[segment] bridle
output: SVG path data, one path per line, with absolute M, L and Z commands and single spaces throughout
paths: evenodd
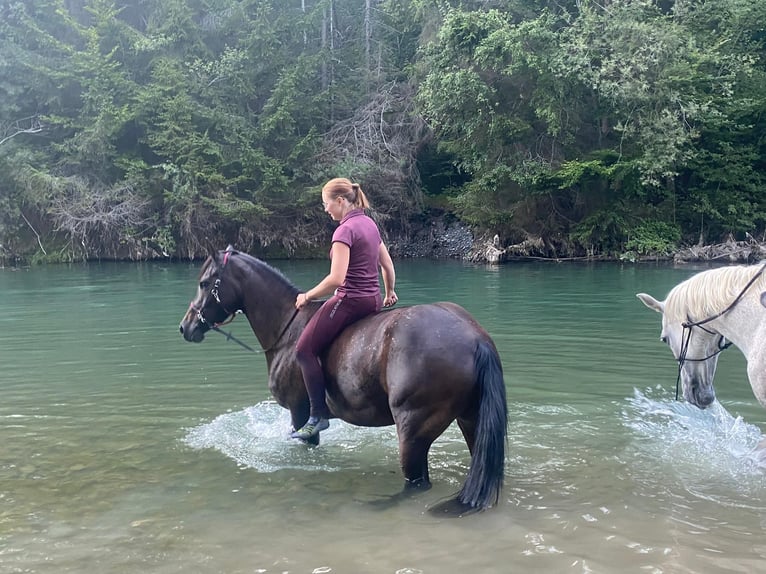
M 196 311 L 197 317 L 200 323 L 207 325 L 214 330 L 233 321 L 237 313 L 243 312 L 238 309 L 233 312 L 229 311 L 227 307 L 221 301 L 219 293 L 219 289 L 221 282 L 221 277 L 232 251 L 226 251 L 224 257 L 223 263 L 217 271 L 218 275 L 215 280 L 211 289 L 199 307 L 195 306 L 193 300 L 190 304 L 190 309 Z M 211 295 L 227 315 L 227 319 L 222 322 L 218 323 L 211 322 L 206 319 L 203 314 L 203 310 L 207 303 Z
M 761 275 L 766 267 L 766 263 L 764 263 L 743 288 L 734 300 L 725 308 L 721 311 L 711 316 L 699 321 L 693 321 L 689 320 L 681 324 L 683 329 L 682 334 L 682 341 L 678 361 L 678 372 L 676 384 L 676 400 L 678 400 L 681 374 L 682 369 L 685 362 L 703 362 L 716 356 L 733 345 L 731 341 L 727 341 L 725 337 L 703 326 L 723 316 L 735 307 L 740 301 L 749 289 Z M 714 335 L 719 335 L 717 348 L 714 352 L 703 358 L 687 358 L 687 354 L 693 327 L 698 327 L 709 334 Z
M 733 342 L 725 340 L 725 337 L 719 334 L 719 338 L 717 348 L 715 351 L 703 358 L 689 358 L 686 356 L 692 333 L 692 327 L 697 326 L 709 333 L 715 335 L 716 333 L 696 324 L 691 324 L 683 323 L 684 330 L 682 334 L 682 345 L 678 360 L 678 369 L 675 397 L 678 401 L 681 373 L 685 362 L 703 362 L 716 356 L 731 346 Z
M 240 308 L 232 312 L 227 307 L 221 300 L 219 291 L 222 279 L 223 272 L 233 251 L 226 251 L 222 265 L 217 271 L 218 275 L 213 284 L 212 288 L 199 308 L 194 305 L 193 300 L 190 304 L 190 309 L 196 311 L 199 322 L 208 325 L 211 330 L 218 332 L 226 336 L 227 340 L 232 340 L 244 348 L 252 352 L 258 352 L 238 339 L 229 332 L 223 331 L 220 327 L 231 323 L 236 317 L 236 315 L 244 313 Z M 217 303 L 227 315 L 227 319 L 219 323 L 212 323 L 205 318 L 202 311 L 207 303 L 207 298 L 212 296 Z M 262 352 L 268 353 L 274 349 L 280 341 L 294 320 L 300 310 L 296 308 L 290 318 L 279 333 L 273 344 Z

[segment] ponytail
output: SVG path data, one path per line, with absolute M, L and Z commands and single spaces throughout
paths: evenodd
M 368 199 L 358 183 L 353 183 L 346 178 L 335 178 L 328 181 L 323 188 L 323 191 L 329 194 L 331 198 L 343 197 L 355 208 L 368 209 L 370 206 Z
M 358 183 L 352 183 L 352 188 L 355 194 L 355 200 L 351 203 L 357 208 L 368 209 L 370 206 L 369 202 L 365 194 Z

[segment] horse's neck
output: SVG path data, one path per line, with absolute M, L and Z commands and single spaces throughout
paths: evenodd
M 265 265 L 252 265 L 248 268 L 244 269 L 240 278 L 244 311 L 253 331 L 262 347 L 268 350 L 278 342 L 281 344 L 287 337 L 286 329 L 294 316 L 294 289 L 286 280 Z
M 747 361 L 747 372 L 750 384 L 754 395 L 761 405 L 766 407 L 766 319 L 766 310 L 754 296 L 744 299 L 726 315 L 729 315 L 721 326 L 720 333 L 728 339 L 742 351 Z
M 754 298 L 747 298 L 742 300 L 734 307 L 715 321 L 714 326 L 717 331 L 732 343 L 749 359 L 756 346 L 763 346 L 764 342 L 762 336 L 766 335 L 766 324 L 763 320 L 766 316 L 766 310 Z

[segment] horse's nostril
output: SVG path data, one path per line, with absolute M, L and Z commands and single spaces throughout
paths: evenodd
M 179 328 L 180 333 L 181 333 L 182 335 L 184 330 L 182 325 L 180 325 Z

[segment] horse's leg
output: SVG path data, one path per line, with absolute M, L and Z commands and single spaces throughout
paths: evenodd
M 476 432 L 476 420 L 475 416 L 471 418 L 458 418 L 457 421 L 459 427 L 463 435 L 471 455 L 473 455 Z
M 405 480 L 405 490 L 416 488 L 425 490 L 431 487 L 428 465 L 428 456 L 430 448 L 434 441 L 444 433 L 454 419 L 454 415 L 448 407 L 430 404 L 426 409 L 392 409 L 399 439 L 400 463 Z
M 419 489 L 426 490 L 431 487 L 428 469 L 428 452 L 433 441 L 429 439 L 413 437 L 400 430 L 399 437 L 400 463 L 405 480 L 404 490 Z

